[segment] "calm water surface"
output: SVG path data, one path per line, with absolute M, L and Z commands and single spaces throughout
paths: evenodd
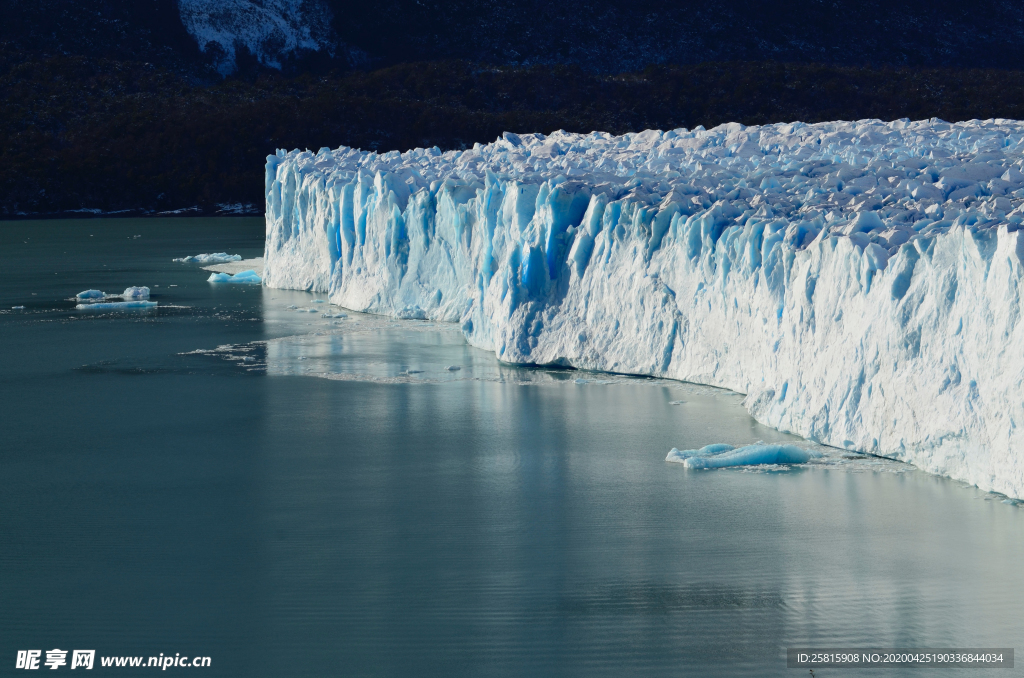
M 262 252 L 262 219 L 155 219 L 0 222 L 0 671 L 13 676 L 17 649 L 95 648 L 98 655 L 210 655 L 206 676 L 439 676 L 808 675 L 785 667 L 786 646 L 1024 646 L 1024 510 L 997 497 L 893 463 L 832 457 L 822 464 L 773 472 L 693 471 L 663 461 L 669 448 L 792 438 L 755 424 L 731 393 L 662 381 L 498 365 L 491 354 L 467 347 L 452 326 L 346 314 L 305 293 L 208 284 L 197 266 L 171 263 L 173 257 L 224 250 L 250 257 Z M 75 311 L 67 298 L 89 287 L 117 293 L 130 285 L 149 285 L 158 311 L 105 314 Z M 99 674 L 142 675 L 153 671 L 97 668 Z M 909 668 L 884 675 L 924 675 Z

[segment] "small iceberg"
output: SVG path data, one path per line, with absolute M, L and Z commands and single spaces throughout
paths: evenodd
M 187 263 L 196 263 L 205 265 L 212 264 L 218 264 L 241 261 L 242 255 L 230 255 L 224 252 L 219 253 L 207 253 L 173 259 L 174 262 Z
M 120 296 L 124 299 L 148 299 L 150 295 L 150 289 L 144 286 L 138 287 L 134 286 L 125 289 L 125 290 Z
M 119 294 L 108 294 L 102 291 L 94 289 L 90 289 L 79 293 L 75 296 L 75 300 L 82 302 L 94 302 L 104 300 L 112 299 L 135 300 L 148 299 L 150 295 L 150 288 L 143 286 L 133 286 L 125 289 L 123 293 Z
M 76 309 L 81 310 L 114 310 L 133 309 L 152 308 L 157 306 L 158 302 L 146 301 L 123 301 L 121 302 L 105 302 L 77 304 Z
M 689 468 L 718 468 L 734 466 L 777 464 L 799 464 L 822 456 L 820 452 L 786 444 L 767 444 L 759 441 L 758 443 L 735 448 L 727 444 L 712 444 L 696 450 L 681 450 L 674 448 L 667 454 L 666 461 L 680 463 Z
M 233 275 L 226 273 L 214 273 L 208 278 L 208 282 L 217 283 L 254 284 L 262 284 L 262 278 L 253 270 L 246 270 Z

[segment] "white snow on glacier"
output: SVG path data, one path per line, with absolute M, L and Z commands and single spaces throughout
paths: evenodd
M 933 121 L 798 123 L 750 127 L 739 125 L 628 134 L 514 134 L 461 152 L 426 149 L 379 154 L 346 148 L 272 154 L 266 164 L 267 235 L 264 280 L 268 286 L 326 292 L 334 304 L 372 313 L 459 322 L 468 341 L 511 363 L 557 364 L 612 372 L 653 375 L 723 387 L 746 394 L 745 405 L 759 422 L 833 446 L 887 456 L 1015 497 L 1024 497 L 1024 325 L 1021 321 L 1024 200 L 1024 123 L 999 119 L 951 124 Z

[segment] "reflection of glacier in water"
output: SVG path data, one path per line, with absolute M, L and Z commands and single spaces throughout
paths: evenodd
M 482 366 L 507 381 L 477 380 L 476 350 L 449 343 L 448 326 L 362 317 L 299 292 L 205 282 L 208 273 L 169 260 L 187 252 L 235 250 L 239 232 L 252 231 L 250 257 L 262 246 L 263 222 L 231 219 L 108 220 L 12 223 L 0 231 L 0 342 L 8 349 L 0 366 L 0 478 L 4 546 L 0 551 L 0 635 L 13 647 L 34 647 L 38 628 L 72 638 L 83 632 L 104 647 L 124 646 L 127 624 L 137 642 L 179 648 L 224 647 L 218 676 L 330 676 L 339 673 L 458 677 L 485 675 L 787 676 L 784 648 L 827 641 L 841 647 L 940 643 L 970 648 L 1023 636 L 1024 513 L 999 497 L 883 460 L 851 454 L 833 469 L 808 465 L 705 471 L 663 461 L 669 449 L 694 450 L 712 443 L 806 443 L 754 422 L 733 392 L 589 372 Z M 420 351 L 434 378 L 457 381 L 386 384 L 295 376 L 321 360 L 308 350 L 338 330 L 344 351 Z M 154 313 L 82 314 L 65 298 L 89 286 L 110 291 L 147 283 L 161 302 Z M 369 374 L 344 356 L 319 368 Z M 82 261 L 110 263 L 123 262 L 75 279 Z M 25 250 L 16 235 L 51 237 L 46 246 Z M 384 360 L 382 375 L 418 367 Z
M 540 366 L 507 365 L 496 359 L 493 353 L 467 345 L 457 324 L 391 318 L 343 310 L 301 293 L 276 291 L 295 303 L 272 303 L 264 307 L 265 320 L 285 335 L 246 344 L 226 344 L 210 350 L 198 350 L 190 353 L 211 355 L 236 363 L 240 369 L 276 376 L 303 376 L 339 381 L 412 386 L 461 382 L 484 382 L 520 386 L 579 388 L 628 386 L 663 390 L 666 416 L 680 416 L 685 420 L 735 420 L 743 424 L 735 427 L 741 437 L 732 440 L 736 445 L 753 444 L 763 438 L 807 450 L 806 461 L 757 459 L 737 470 L 756 473 L 783 472 L 796 467 L 903 473 L 917 470 L 898 461 L 845 451 L 807 441 L 757 424 L 742 407 L 743 396 L 723 389 L 671 380 Z M 651 450 L 656 457 L 664 451 Z
M 322 328 L 310 333 L 273 339 L 266 342 L 266 367 L 268 374 L 287 375 L 306 375 L 339 380 L 384 383 L 438 383 L 458 381 L 486 381 L 530 384 L 549 383 L 606 384 L 626 382 L 668 382 L 624 375 L 589 373 L 549 367 L 527 367 L 504 364 L 494 358 L 493 353 L 468 346 L 456 324 L 409 320 L 398 320 L 366 314 L 348 313 L 345 319 L 325 318 Z M 298 308 L 293 311 L 300 314 L 308 309 Z M 317 308 L 309 308 L 309 312 L 322 312 Z

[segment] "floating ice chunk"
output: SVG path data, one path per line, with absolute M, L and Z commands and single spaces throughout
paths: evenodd
M 196 263 L 205 265 L 212 264 L 217 264 L 241 261 L 242 259 L 241 255 L 230 255 L 221 251 L 221 253 L 201 254 L 173 259 L 174 262 L 189 263 Z
M 124 299 L 148 299 L 150 295 L 150 288 L 143 286 L 139 287 L 130 287 L 125 289 L 121 296 Z
M 221 283 L 250 284 L 261 284 L 262 280 L 258 274 L 252 270 L 240 272 L 234 275 L 223 273 L 214 273 L 208 278 L 208 282 Z
M 76 309 L 83 310 L 114 310 L 131 309 L 152 308 L 157 306 L 158 302 L 146 301 L 125 301 L 121 302 L 109 302 L 87 303 L 76 305 Z
M 682 463 L 689 468 L 717 468 L 735 466 L 773 464 L 793 464 L 802 463 L 821 456 L 820 452 L 785 444 L 767 444 L 759 443 L 736 448 L 726 444 L 712 444 L 698 450 L 680 450 L 673 448 L 666 457 L 666 461 Z
M 80 300 L 93 299 L 101 299 L 106 297 L 106 294 L 99 290 L 92 289 L 77 293 L 76 298 Z
M 674 448 L 667 454 L 666 461 L 683 463 L 689 458 L 701 456 L 708 456 L 736 449 L 732 446 L 727 444 L 711 444 L 697 450 L 681 450 Z
M 108 294 L 99 290 L 91 289 L 78 293 L 75 298 L 79 301 L 88 302 L 92 302 L 100 300 L 113 299 L 135 300 L 142 299 L 148 299 L 150 295 L 150 288 L 143 286 L 135 286 L 126 288 L 122 294 Z

